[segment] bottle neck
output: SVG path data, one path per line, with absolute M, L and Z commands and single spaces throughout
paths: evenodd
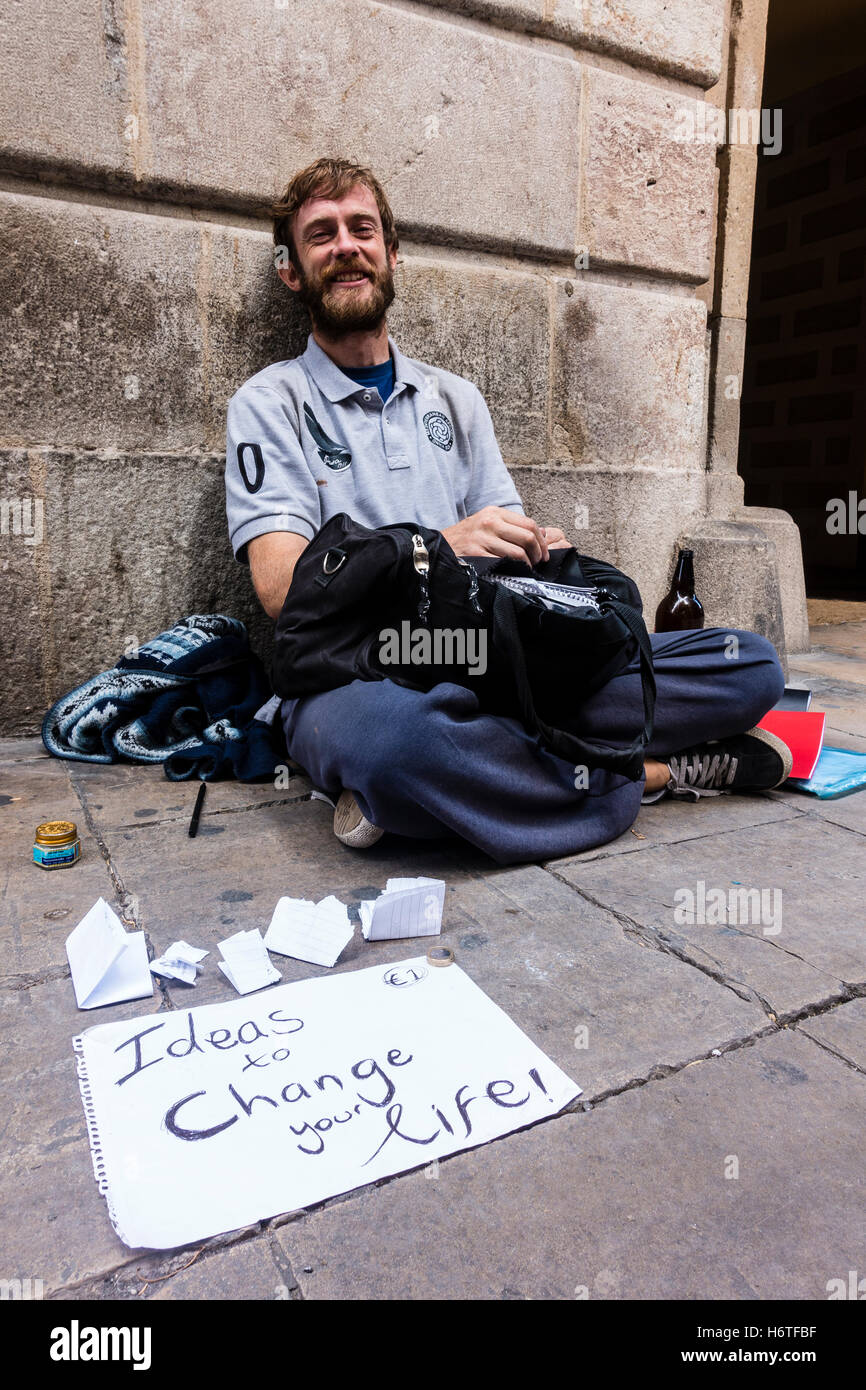
M 694 575 L 693 552 L 689 550 L 680 550 L 672 585 L 672 589 L 678 594 L 691 596 L 694 592 Z

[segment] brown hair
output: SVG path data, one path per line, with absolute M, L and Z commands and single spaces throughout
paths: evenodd
M 277 246 L 286 246 L 292 263 L 298 265 L 292 230 L 293 219 L 303 204 L 313 196 L 336 198 L 344 196 L 360 183 L 372 192 L 380 214 L 386 248 L 396 250 L 399 245 L 393 214 L 382 186 L 369 168 L 343 159 L 321 158 L 294 175 L 281 198 L 272 204 L 270 211 L 274 221 L 274 241 Z

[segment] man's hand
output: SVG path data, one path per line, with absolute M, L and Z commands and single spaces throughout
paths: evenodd
M 542 531 L 549 549 L 571 548 L 572 544 L 565 536 L 563 532 L 558 528 L 550 527 L 542 527 Z
M 457 556 L 493 556 L 511 558 L 531 566 L 548 559 L 550 549 L 567 547 L 569 543 L 559 528 L 541 528 L 530 518 L 503 507 L 489 506 L 441 532 Z

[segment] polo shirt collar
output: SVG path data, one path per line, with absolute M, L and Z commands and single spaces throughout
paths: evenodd
M 365 389 L 345 374 L 324 351 L 310 333 L 302 360 L 305 368 L 325 397 L 333 403 L 340 402 Z M 424 386 L 424 379 L 408 358 L 399 351 L 393 339 L 389 336 L 388 341 L 394 364 L 395 374 L 395 387 L 402 384 L 422 390 Z

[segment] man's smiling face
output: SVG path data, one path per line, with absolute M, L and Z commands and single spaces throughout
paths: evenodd
M 381 219 L 374 195 L 366 186 L 359 184 L 340 198 L 314 197 L 305 201 L 294 218 L 293 233 L 297 264 L 292 263 L 278 272 L 309 310 L 313 325 L 332 335 L 378 329 L 395 295 L 392 272 L 396 262 L 396 250 L 385 247 Z

